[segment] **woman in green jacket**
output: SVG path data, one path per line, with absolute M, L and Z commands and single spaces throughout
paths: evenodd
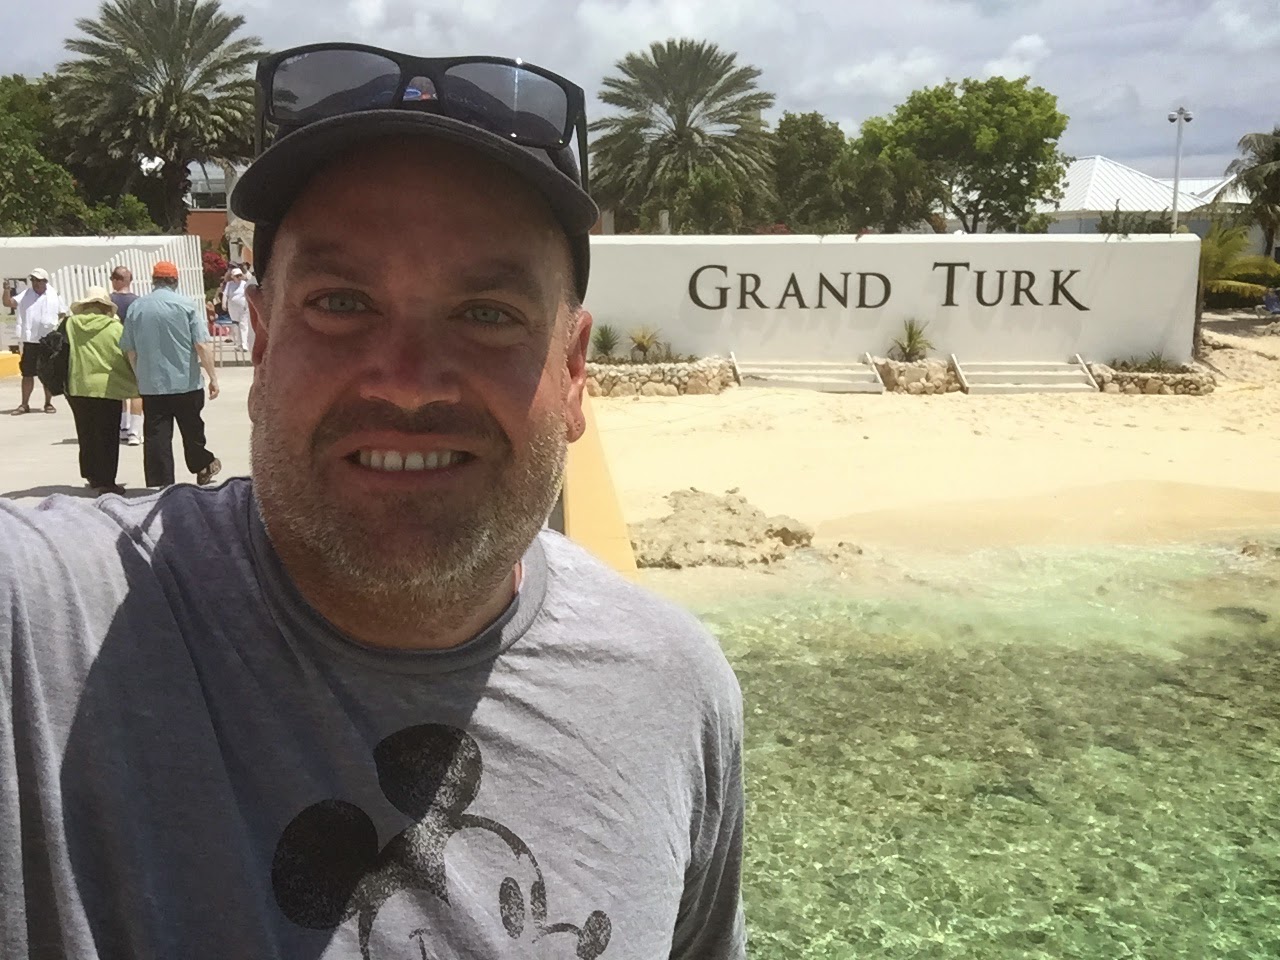
M 95 493 L 124 493 L 116 481 L 119 455 L 118 431 L 120 420 L 121 401 L 137 395 L 138 389 L 133 371 L 119 344 L 123 330 L 116 307 L 104 287 L 90 287 L 84 297 L 71 305 L 71 314 L 66 321 L 66 333 L 69 345 L 69 367 L 66 394 L 74 418 L 79 446 L 80 472 Z

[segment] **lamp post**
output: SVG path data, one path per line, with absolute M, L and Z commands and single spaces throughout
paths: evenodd
M 1180 105 L 1176 111 L 1168 114 L 1168 122 L 1176 124 L 1177 129 L 1172 211 L 1172 232 L 1177 233 L 1179 211 L 1178 206 L 1180 190 L 1180 167 L 1183 137 L 1183 126 L 1193 120 L 1193 114 Z

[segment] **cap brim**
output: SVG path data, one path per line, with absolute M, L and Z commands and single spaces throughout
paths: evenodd
M 517 145 L 471 125 L 437 114 L 391 109 L 345 114 L 316 122 L 284 136 L 258 157 L 239 180 L 229 201 L 234 215 L 257 224 L 278 224 L 309 179 L 344 150 L 373 139 L 398 136 L 424 136 L 467 146 L 505 165 L 531 183 L 543 195 L 568 236 L 587 235 L 599 217 L 598 207 L 580 185 L 555 166 L 547 151 Z

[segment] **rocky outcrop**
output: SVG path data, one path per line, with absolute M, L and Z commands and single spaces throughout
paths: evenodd
M 604 363 L 588 362 L 586 366 L 587 379 L 586 388 L 590 396 L 620 397 L 625 396 L 675 396 L 689 394 L 718 394 L 735 382 L 731 363 L 726 359 L 714 357 L 691 362 L 653 363 Z
M 1102 392 L 1112 394 L 1141 395 L 1205 395 L 1213 392 L 1217 380 L 1207 371 L 1184 368 L 1176 372 L 1158 373 L 1118 371 L 1107 364 L 1089 364 L 1092 374 Z
M 915 395 L 930 395 L 959 392 L 962 388 L 959 378 L 948 361 L 932 359 L 911 363 L 884 358 L 872 358 L 888 392 L 903 393 Z
M 704 565 L 736 567 L 777 562 L 812 543 L 813 531 L 798 521 L 786 516 L 767 516 L 733 489 L 721 496 L 691 488 L 670 493 L 667 498 L 672 512 L 665 517 L 630 525 L 630 536 L 638 567 L 677 569 Z

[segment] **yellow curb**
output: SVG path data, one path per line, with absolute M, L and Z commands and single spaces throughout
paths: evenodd
M 0 353 L 0 379 L 11 377 L 15 377 L 19 375 L 19 367 L 20 357 L 16 354 L 6 352 Z

